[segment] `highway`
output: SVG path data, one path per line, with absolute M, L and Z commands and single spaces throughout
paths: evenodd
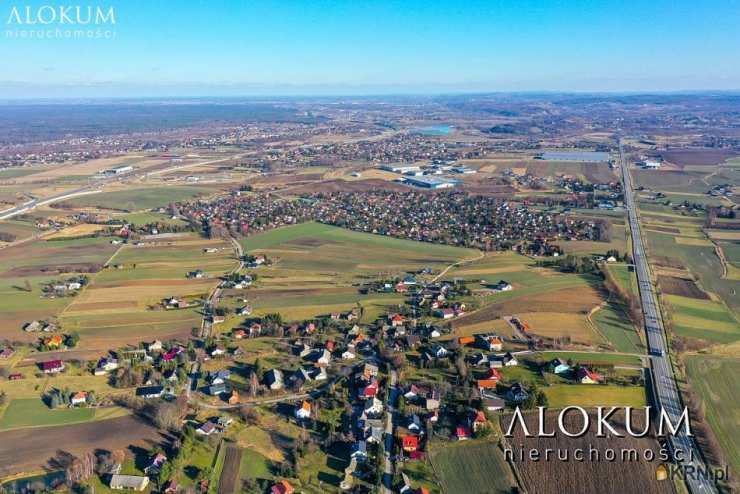
M 677 423 L 683 411 L 682 405 L 669 355 L 663 323 L 656 294 L 651 280 L 649 263 L 645 249 L 645 242 L 642 236 L 634 195 L 632 180 L 627 161 L 625 159 L 621 140 L 619 146 L 619 157 L 623 180 L 625 203 L 627 209 L 632 241 L 634 264 L 637 277 L 647 337 L 648 348 L 651 355 L 653 384 L 657 394 L 657 405 L 665 410 L 673 424 Z M 700 452 L 693 438 L 686 436 L 683 426 L 678 434 L 670 439 L 670 446 L 674 453 L 680 452 L 686 458 L 693 455 L 693 461 L 682 461 L 682 465 L 690 465 L 696 468 L 705 468 Z M 717 493 L 716 489 L 712 481 L 702 479 L 687 479 L 687 485 L 692 494 Z
M 48 204 L 75 197 L 102 192 L 102 190 L 91 187 L 84 187 L 76 190 L 66 192 L 45 198 L 34 198 L 23 204 L 1 211 L 0 212 L 0 220 L 6 220 L 18 215 L 32 210 L 39 206 Z

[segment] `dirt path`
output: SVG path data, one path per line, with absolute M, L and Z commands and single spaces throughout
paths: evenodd
M 475 258 L 471 259 L 464 260 L 453 263 L 448 266 L 435 277 L 430 281 L 433 283 L 437 281 L 447 273 L 450 269 L 477 261 L 482 259 L 485 257 L 485 253 L 482 251 L 480 251 L 479 256 Z
M 70 303 L 64 307 L 57 317 L 61 317 L 74 305 L 76 301 L 78 301 L 83 293 L 93 284 L 96 277 L 102 270 L 90 276 L 88 283 L 83 286 L 79 291 L 78 296 L 73 297 Z M 104 264 L 103 262 L 103 269 L 107 268 L 113 260 L 121 251 L 124 247 L 124 244 L 121 244 L 112 254 Z
M 724 255 L 722 248 L 714 241 L 710 239 L 713 245 L 716 254 L 720 261 L 722 268 L 722 272 L 721 279 L 727 279 L 728 273 L 727 261 Z

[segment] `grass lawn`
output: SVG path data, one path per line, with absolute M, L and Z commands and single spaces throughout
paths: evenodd
M 484 494 L 509 494 L 516 483 L 509 466 L 505 460 L 502 452 L 496 443 L 487 440 L 458 442 L 432 449 L 430 457 L 444 492 L 451 493 Z
M 441 494 L 442 492 L 439 485 L 434 476 L 434 472 L 429 459 L 419 460 L 409 461 L 402 463 L 401 469 L 409 478 L 412 488 L 426 487 L 428 489 L 430 494 Z
M 248 449 L 244 449 L 242 455 L 240 472 L 241 478 L 264 479 L 272 479 L 273 477 L 270 466 L 270 460 L 256 451 Z
M 646 404 L 646 395 L 644 387 L 634 386 L 604 385 L 570 384 L 558 384 L 542 388 L 548 399 L 548 407 L 553 408 L 561 408 L 574 405 L 586 407 L 607 406 L 624 406 L 641 407 Z
M 707 355 L 689 356 L 686 361 L 689 380 L 701 397 L 705 408 L 706 417 L 735 472 L 740 472 L 740 444 L 737 440 L 740 435 L 740 388 L 738 378 L 740 371 L 740 359 L 735 358 L 713 357 Z

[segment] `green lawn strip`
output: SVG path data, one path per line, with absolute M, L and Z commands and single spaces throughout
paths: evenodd
M 92 408 L 71 408 L 49 409 L 41 399 L 12 399 L 0 419 L 0 430 L 7 430 L 28 427 L 56 426 L 73 424 L 91 421 L 95 419 L 96 410 Z
M 562 408 L 568 406 L 594 407 L 599 406 L 622 406 L 643 407 L 646 403 L 646 396 L 645 389 L 640 386 L 628 386 L 593 384 L 577 384 L 558 384 L 542 388 L 548 399 L 548 407 L 553 408 Z
M 596 312 L 592 319 L 600 331 L 614 346 L 617 351 L 627 353 L 644 353 L 645 350 L 641 340 L 640 335 L 635 329 L 620 306 L 610 304 Z

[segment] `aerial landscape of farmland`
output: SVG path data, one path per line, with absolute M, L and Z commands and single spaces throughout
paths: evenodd
M 80 5 L 49 2 L 0 2 L 3 72 L 0 87 L 0 494 L 109 494 L 123 490 L 153 494 L 728 494 L 740 491 L 740 166 L 740 5 L 735 1 L 539 2 L 390 2 L 156 2 L 96 0 Z

